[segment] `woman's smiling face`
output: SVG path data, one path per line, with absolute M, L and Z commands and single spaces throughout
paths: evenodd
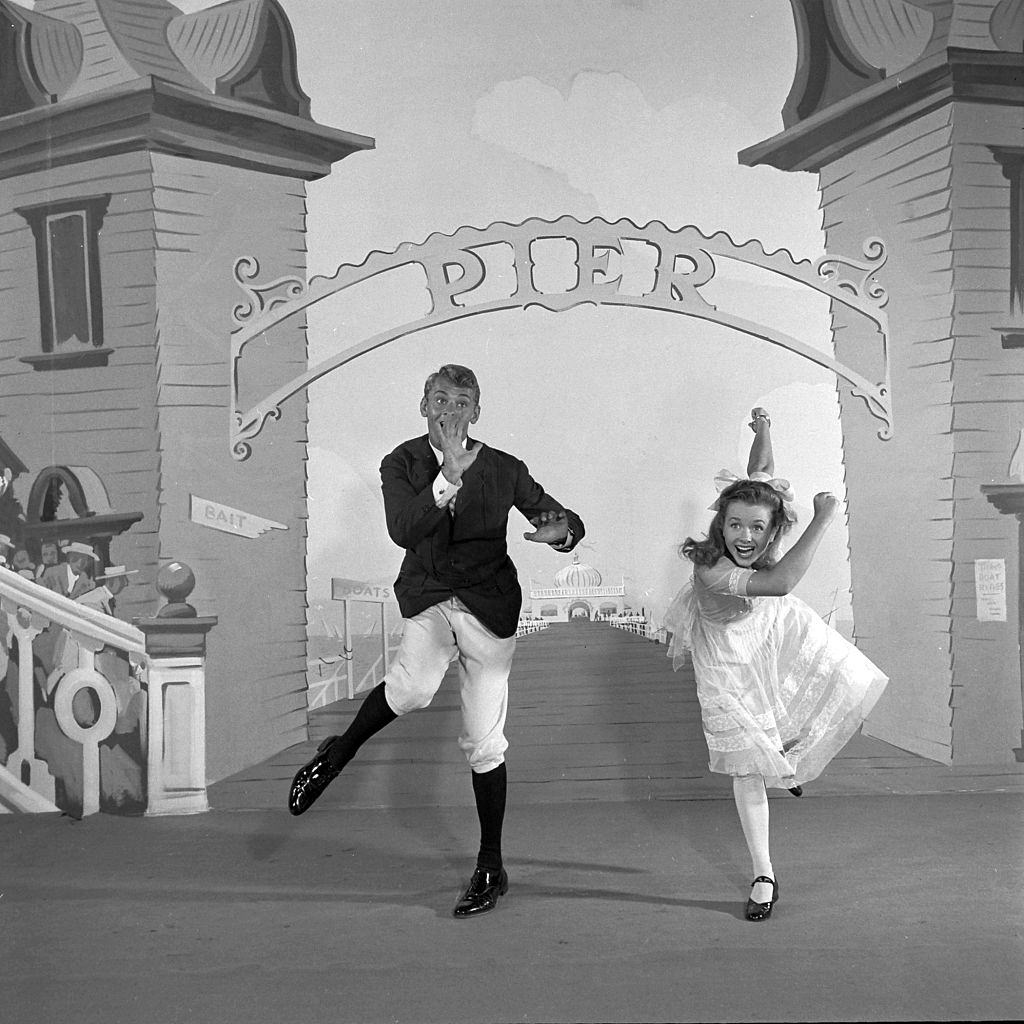
M 750 567 L 763 553 L 772 539 L 772 511 L 768 506 L 757 504 L 753 505 L 739 501 L 731 501 L 727 506 L 723 524 L 723 535 L 728 552 L 736 563 L 742 567 Z

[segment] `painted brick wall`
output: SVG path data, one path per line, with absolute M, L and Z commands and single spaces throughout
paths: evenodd
M 306 394 L 300 393 L 283 406 L 281 421 L 269 421 L 246 462 L 234 461 L 229 450 L 229 382 L 231 311 L 244 297 L 231 276 L 235 258 L 246 254 L 259 258 L 262 282 L 284 276 L 305 277 L 305 189 L 302 181 L 170 156 L 153 156 L 158 294 L 158 410 L 160 459 L 161 559 L 183 559 L 194 568 L 198 582 L 192 601 L 200 613 L 220 616 L 208 642 L 207 702 L 209 778 L 218 779 L 306 738 L 305 633 L 306 449 Z M 245 404 L 271 392 L 306 369 L 305 321 L 300 316 L 284 323 L 245 349 L 241 373 Z M 288 526 L 249 540 L 190 522 L 192 493 Z
M 1017 350 L 1003 350 L 994 328 L 1005 321 L 1008 307 L 1009 187 L 987 146 L 1019 143 L 1019 112 L 963 103 L 936 110 L 822 169 L 821 184 L 828 252 L 855 254 L 864 237 L 876 234 L 887 240 L 889 259 L 881 277 L 888 290 L 895 421 L 895 439 L 882 443 L 845 385 L 841 388 L 850 515 L 854 609 L 858 642 L 894 679 L 865 731 L 934 759 L 966 764 L 1012 763 L 1021 732 L 1021 694 L 1018 639 L 1016 521 L 1000 514 L 980 495 L 980 484 L 1005 481 L 1010 454 L 1024 420 L 1024 361 Z M 977 622 L 974 586 L 974 559 L 1006 558 L 1009 594 L 1006 623 Z M 834 318 L 837 357 L 854 365 L 872 351 L 873 340 L 838 309 Z
M 305 193 L 302 181 L 175 157 L 137 153 L 0 182 L 0 235 L 0 433 L 31 471 L 18 481 L 21 492 L 47 464 L 88 466 L 101 476 L 116 511 L 143 511 L 144 519 L 112 543 L 112 557 L 141 571 L 118 601 L 123 618 L 153 614 L 159 603 L 154 583 L 159 566 L 176 559 L 192 565 L 198 580 L 191 600 L 201 614 L 216 614 L 220 621 L 209 636 L 207 683 L 208 778 L 214 781 L 306 738 L 305 660 L 306 393 L 286 404 L 280 422 L 270 422 L 248 462 L 235 462 L 228 450 L 231 309 L 244 297 L 231 276 L 236 256 L 258 255 L 266 278 L 305 275 Z M 99 237 L 106 345 L 113 349 L 109 366 L 40 373 L 18 359 L 40 351 L 35 252 L 31 228 L 12 208 L 110 192 L 112 197 Z M 300 317 L 275 329 L 272 339 L 250 345 L 243 373 L 247 403 L 267 394 L 306 368 L 305 323 Z M 190 523 L 191 493 L 285 524 L 253 541 Z
M 1020 145 L 1021 110 L 961 102 L 954 113 L 954 198 L 952 224 L 956 252 L 953 367 L 954 510 L 953 657 L 954 761 L 965 763 L 996 763 L 1015 760 L 1013 749 L 1020 744 L 1022 718 L 1019 649 L 1019 583 L 1016 518 L 1000 514 L 979 491 L 982 484 L 1006 482 L 1009 462 L 1024 420 L 1024 351 L 1003 348 L 996 327 L 1006 325 L 1009 306 L 1009 183 L 988 147 Z M 977 621 L 973 560 L 981 558 L 1005 558 L 1007 571 L 1007 622 Z
M 30 470 L 16 484 L 23 502 L 34 476 L 49 465 L 88 466 L 103 480 L 113 509 L 120 512 L 142 511 L 145 518 L 111 544 L 111 557 L 141 570 L 119 600 L 119 612 L 124 618 L 151 613 L 154 607 L 159 521 L 155 497 L 158 468 L 154 331 L 156 284 L 152 258 L 153 219 L 149 160 L 144 153 L 97 160 L 0 181 L 0 433 Z M 99 237 L 105 346 L 113 349 L 108 366 L 37 372 L 20 358 L 41 353 L 39 302 L 34 238 L 30 227 L 14 208 L 110 193 L 111 198 Z
M 948 763 L 952 758 L 952 657 L 950 627 L 953 556 L 952 332 L 953 328 L 951 198 L 953 125 L 947 108 L 900 129 L 823 168 L 820 179 L 827 252 L 857 257 L 866 238 L 879 235 L 888 245 L 888 262 L 881 275 L 890 297 L 888 302 L 895 437 L 885 443 L 877 438 L 877 425 L 844 383 L 841 387 L 855 629 L 858 646 L 892 677 L 890 686 L 864 730 L 908 750 Z M 879 372 L 878 338 L 836 307 L 834 316 L 836 355 L 843 363 Z

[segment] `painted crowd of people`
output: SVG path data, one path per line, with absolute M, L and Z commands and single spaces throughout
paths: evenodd
M 38 564 L 33 560 L 27 547 L 15 544 L 8 535 L 0 534 L 0 567 L 6 567 L 56 593 L 114 616 L 117 597 L 129 584 L 129 577 L 139 572 L 122 565 L 110 565 L 103 567 L 94 546 L 79 542 L 65 542 L 43 541 L 40 546 L 40 558 Z

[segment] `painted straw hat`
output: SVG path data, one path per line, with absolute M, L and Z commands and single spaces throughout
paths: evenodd
M 94 548 L 89 545 L 77 542 L 72 542 L 63 546 L 62 550 L 65 555 L 72 553 L 82 554 L 91 558 L 98 564 L 99 560 Z
M 95 579 L 107 579 L 123 577 L 140 572 L 137 569 L 129 570 L 123 565 L 109 566 L 104 569 L 103 573 L 97 575 Z

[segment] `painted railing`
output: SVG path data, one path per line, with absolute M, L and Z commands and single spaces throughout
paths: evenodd
M 665 627 L 656 627 L 644 615 L 601 616 L 601 620 L 616 628 L 621 629 L 657 643 L 667 644 L 669 639 Z
M 515 635 L 517 639 L 545 629 L 549 627 L 550 622 L 542 619 L 520 619 Z
M 307 705 L 309 710 L 315 710 L 342 699 L 350 699 L 373 688 L 385 678 L 389 661 L 400 643 L 400 633 L 388 637 L 386 653 L 382 650 L 361 675 L 357 675 L 355 668 L 355 655 L 352 648 L 343 645 L 342 653 L 310 659 L 307 665 Z M 514 635 L 518 638 L 549 628 L 550 622 L 540 619 L 521 619 Z
M 158 572 L 157 587 L 167 600 L 156 616 L 130 624 L 54 592 L 2 566 L 0 572 L 0 812 L 64 812 L 81 817 L 103 811 L 156 815 L 194 813 L 207 810 L 205 771 L 205 639 L 216 618 L 200 618 L 185 600 L 196 583 L 190 568 L 172 562 Z
M 531 584 L 529 592 L 530 600 L 581 598 L 624 598 L 625 590 L 624 585 L 604 585 L 580 587 L 535 587 Z
M 342 699 L 352 699 L 357 695 L 373 688 L 384 679 L 391 656 L 397 650 L 401 634 L 388 636 L 386 640 L 375 640 L 381 644 L 380 652 L 360 677 L 356 675 L 354 649 L 346 645 L 340 654 L 310 660 L 307 665 L 307 707 L 311 711 Z

